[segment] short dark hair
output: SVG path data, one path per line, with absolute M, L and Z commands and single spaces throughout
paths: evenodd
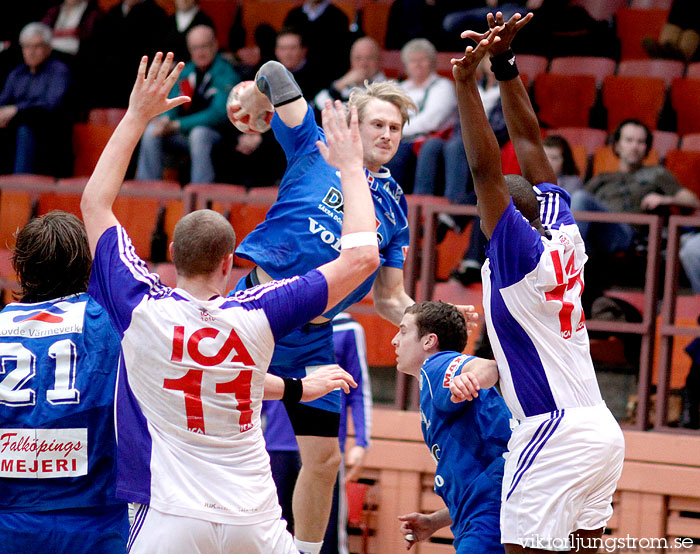
M 579 175 L 579 170 L 575 163 L 575 162 L 571 148 L 567 140 L 563 137 L 559 135 L 549 135 L 543 139 L 543 147 L 557 148 L 561 151 L 563 160 L 562 171 L 562 175 Z
M 414 315 L 418 331 L 419 338 L 431 333 L 437 335 L 439 351 L 450 351 L 463 352 L 467 342 L 467 328 L 465 318 L 454 305 L 439 301 L 424 301 L 412 305 L 405 309 L 405 313 Z
M 288 35 L 294 35 L 299 37 L 301 47 L 307 47 L 308 45 L 307 40 L 304 32 L 300 28 L 296 27 L 288 26 L 284 26 L 277 34 L 277 38 Z
M 77 216 L 61 211 L 55 210 L 43 216 L 31 219 L 16 235 L 16 242 L 12 256 L 12 264 L 20 285 L 20 293 L 15 295 L 17 299 L 26 302 L 35 302 L 54 299 L 86 291 L 88 285 L 92 261 L 85 227 Z
M 176 224 L 173 235 L 173 260 L 177 273 L 186 277 L 210 274 L 225 257 L 233 252 L 235 245 L 235 233 L 230 223 L 220 214 L 212 210 L 205 209 L 195 211 L 185 216 Z
M 647 125 L 640 120 L 635 118 L 628 118 L 619 123 L 612 135 L 612 144 L 614 153 L 617 155 L 614 147 L 619 141 L 621 137 L 621 130 L 627 125 L 633 125 L 641 127 L 645 130 L 646 136 L 646 145 L 645 158 L 651 149 L 653 141 L 653 134 Z

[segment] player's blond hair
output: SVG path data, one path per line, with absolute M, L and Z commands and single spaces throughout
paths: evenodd
M 415 113 L 419 110 L 415 103 L 399 85 L 396 81 L 388 81 L 369 83 L 365 81 L 364 87 L 356 87 L 352 89 L 347 105 L 348 111 L 354 105 L 358 111 L 359 122 L 363 120 L 363 115 L 367 105 L 372 99 L 377 99 L 388 102 L 394 105 L 399 109 L 404 126 L 409 120 L 411 111 Z
M 235 233 L 230 223 L 220 213 L 206 209 L 195 211 L 185 216 L 176 224 L 173 235 L 173 260 L 178 274 L 187 277 L 212 273 L 225 256 L 233 252 L 235 245 Z

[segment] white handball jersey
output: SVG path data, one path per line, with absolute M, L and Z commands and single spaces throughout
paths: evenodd
M 511 203 L 499 219 L 486 251 L 488 258 L 482 269 L 484 307 L 488 333 L 498 367 L 503 396 L 514 417 L 519 419 L 566 408 L 599 405 L 602 401 L 589 350 L 589 342 L 580 298 L 583 290 L 583 267 L 587 258 L 583 241 L 570 209 L 570 197 L 564 190 L 554 185 L 544 183 L 534 188 L 538 198 L 542 223 L 553 234 L 551 239 L 543 238 Z
M 136 255 L 125 230 L 119 226 L 106 230 L 97 245 L 89 291 L 107 311 L 121 339 L 123 354 L 118 380 L 116 409 L 118 452 L 118 496 L 125 500 L 147 504 L 162 512 L 223 523 L 252 524 L 281 517 L 261 430 L 260 415 L 265 376 L 276 339 L 323 313 L 327 300 L 327 284 L 322 274 L 315 270 L 300 277 L 263 284 L 228 298 L 216 297 L 208 301 L 197 300 L 183 290 L 166 288 Z

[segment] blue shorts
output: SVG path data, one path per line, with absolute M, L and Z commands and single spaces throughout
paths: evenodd
M 129 530 L 127 504 L 121 504 L 117 506 L 59 510 L 54 511 L 1 513 L 0 518 L 0 544 L 3 552 L 22 554 L 36 553 L 47 554 L 125 554 Z
M 328 322 L 323 324 L 307 324 L 293 331 L 277 341 L 269 369 L 271 374 L 281 377 L 303 378 L 315 370 L 318 366 L 336 363 L 333 339 L 332 323 Z M 327 411 L 339 413 L 341 401 L 341 390 L 335 390 L 314 401 L 301 403 L 306 405 Z M 247 289 L 246 278 L 242 278 L 237 284 L 234 290 L 238 291 Z
M 483 554 L 505 554 L 504 546 L 501 544 L 500 521 L 498 513 L 491 515 L 484 515 L 471 519 L 466 529 L 460 535 L 455 537 L 454 546 L 456 550 L 456 554 L 470 554 L 476 552 Z

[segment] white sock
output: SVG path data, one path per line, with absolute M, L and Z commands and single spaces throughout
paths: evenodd
M 300 551 L 300 554 L 320 554 L 320 552 L 323 542 L 314 543 L 301 541 L 296 538 L 294 540 L 296 548 Z

